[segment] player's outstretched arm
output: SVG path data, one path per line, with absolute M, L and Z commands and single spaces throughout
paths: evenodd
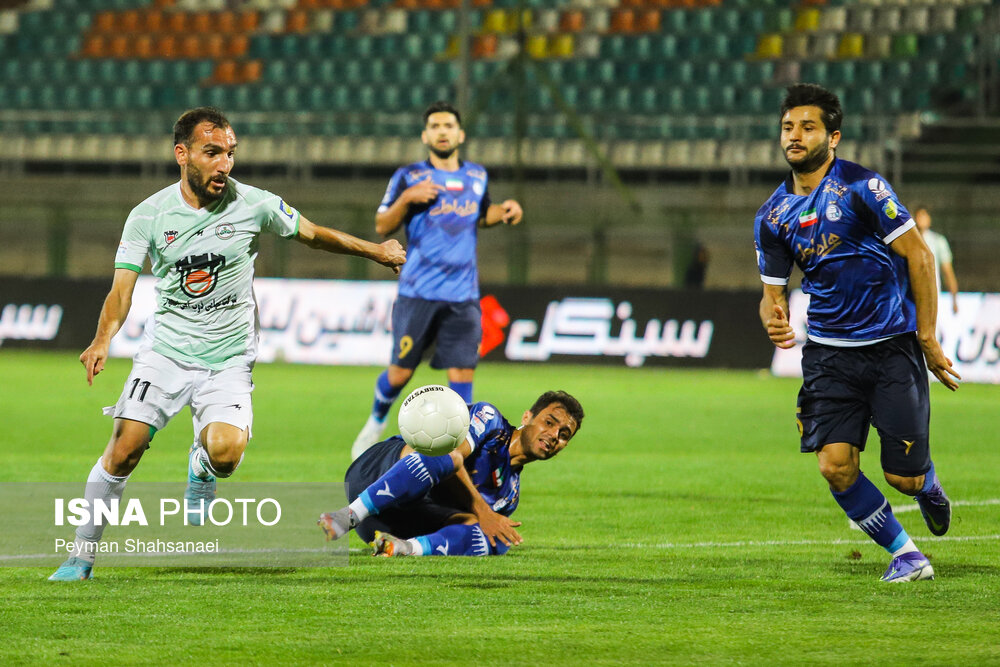
M 399 242 L 393 239 L 377 244 L 331 228 L 317 225 L 301 215 L 297 237 L 299 241 L 313 248 L 335 253 L 352 255 L 366 258 L 388 267 L 398 274 L 401 266 L 406 261 L 406 253 Z
M 493 204 L 489 206 L 483 219 L 482 225 L 488 227 L 501 223 L 511 225 L 517 225 L 523 219 L 523 211 L 521 205 L 515 200 L 510 199 L 498 204 Z
M 783 349 L 788 349 L 795 346 L 795 333 L 788 320 L 788 310 L 787 287 L 783 285 L 763 284 L 763 297 L 760 304 L 760 318 L 769 338 L 776 347 Z
M 406 218 L 411 205 L 417 206 L 431 203 L 445 190 L 444 186 L 434 183 L 429 175 L 425 180 L 419 182 L 403 191 L 395 201 L 387 208 L 376 213 L 375 222 L 376 232 L 384 237 L 389 235 L 396 231 Z
M 98 327 L 92 342 L 79 358 L 86 370 L 88 384 L 92 385 L 94 376 L 100 373 L 104 368 L 111 339 L 119 330 L 127 317 L 131 304 L 133 291 L 139 274 L 135 271 L 128 269 L 115 269 L 112 287 L 104 302 L 99 318 Z
M 498 539 L 508 546 L 521 544 L 522 539 L 516 529 L 521 523 L 501 514 L 494 512 L 481 496 L 463 464 L 457 464 L 455 475 L 449 478 L 449 490 L 460 498 L 465 507 L 475 515 L 482 531 L 489 541 L 491 546 L 495 546 Z M 463 459 L 472 454 L 468 441 L 464 442 L 452 452 L 453 460 L 458 453 Z
M 917 229 L 913 228 L 901 235 L 891 243 L 892 250 L 907 260 L 909 278 L 916 308 L 917 328 L 917 337 L 925 358 L 927 368 L 940 382 L 953 391 L 957 389 L 960 376 L 952 367 L 952 361 L 946 357 L 936 337 L 936 324 L 938 296 L 933 255 Z

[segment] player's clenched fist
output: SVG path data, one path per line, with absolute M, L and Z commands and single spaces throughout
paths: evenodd
M 380 244 L 384 254 L 384 259 L 380 260 L 380 263 L 392 269 L 397 275 L 400 271 L 400 266 L 406 262 L 406 252 L 398 240 L 394 239 L 390 239 Z
M 795 334 L 784 311 L 780 305 L 774 305 L 774 313 L 772 317 L 768 319 L 765 325 L 767 333 L 773 344 L 778 347 L 784 349 L 789 349 L 795 345 Z
M 517 225 L 521 220 L 523 216 L 523 211 L 519 203 L 515 200 L 506 200 L 500 204 L 504 212 L 500 220 L 505 224 L 512 225 Z
M 405 195 L 408 201 L 413 204 L 426 204 L 434 201 L 445 188 L 434 182 L 429 175 L 425 180 L 421 181 L 405 190 Z

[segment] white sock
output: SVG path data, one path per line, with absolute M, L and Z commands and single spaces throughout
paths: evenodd
M 204 447 L 198 446 L 191 451 L 190 456 L 190 470 L 194 476 L 202 480 L 208 480 L 215 476 L 209 462 L 207 451 Z
M 908 539 L 906 543 L 896 551 L 892 553 L 892 557 L 895 558 L 903 554 L 913 552 L 917 552 L 919 551 L 912 540 L 913 539 Z
M 411 546 L 411 556 L 421 556 L 425 555 L 421 544 L 416 538 L 412 538 L 405 541 Z
M 358 524 L 370 515 L 369 511 L 362 501 L 359 497 L 349 505 L 349 508 L 357 518 Z
M 104 470 L 101 456 L 93 467 L 88 477 L 84 496 L 92 509 L 96 499 L 101 499 L 110 505 L 111 500 L 121 500 L 124 491 L 128 476 L 117 477 L 110 474 Z M 100 540 L 105 526 L 92 524 L 79 526 L 76 531 L 76 536 L 79 541 L 96 543 Z M 95 552 L 91 551 L 90 555 L 92 559 Z
M 92 565 L 95 563 L 98 541 L 83 540 L 78 537 L 74 540 L 73 549 L 68 556 L 79 558 L 86 561 Z

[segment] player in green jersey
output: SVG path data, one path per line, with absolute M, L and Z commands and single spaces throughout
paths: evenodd
M 240 183 L 230 177 L 237 146 L 236 136 L 227 118 L 216 108 L 202 107 L 185 112 L 174 126 L 174 156 L 180 168 L 180 180 L 148 198 L 128 215 L 116 258 L 113 284 L 103 306 L 94 340 L 81 356 L 89 385 L 104 368 L 110 342 L 127 317 L 136 280 L 147 255 L 157 280 L 157 305 L 118 403 L 104 411 L 115 419 L 110 441 L 88 477 L 85 495 L 88 502 L 120 500 L 127 480 L 155 433 L 185 406 L 191 406 L 196 441 L 190 455 L 187 501 L 199 501 L 192 516 L 202 517 L 198 506 L 214 497 L 216 477 L 229 477 L 240 463 L 252 430 L 251 372 L 257 349 L 258 331 L 252 282 L 260 232 L 269 231 L 318 249 L 368 258 L 398 272 L 406 253 L 395 239 L 376 244 L 312 222 L 272 193 Z M 59 581 L 89 579 L 103 525 L 79 526 L 72 555 L 49 579 Z

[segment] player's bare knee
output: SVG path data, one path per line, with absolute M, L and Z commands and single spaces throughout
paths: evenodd
M 907 477 L 895 475 L 891 473 L 885 472 L 884 476 L 887 482 L 894 488 L 904 494 L 909 495 L 915 495 L 920 491 L 923 485 L 924 479 L 922 475 L 918 477 Z
M 852 460 L 830 459 L 820 459 L 819 466 L 820 472 L 832 488 L 837 491 L 842 491 L 848 489 L 857 479 L 858 471 Z

